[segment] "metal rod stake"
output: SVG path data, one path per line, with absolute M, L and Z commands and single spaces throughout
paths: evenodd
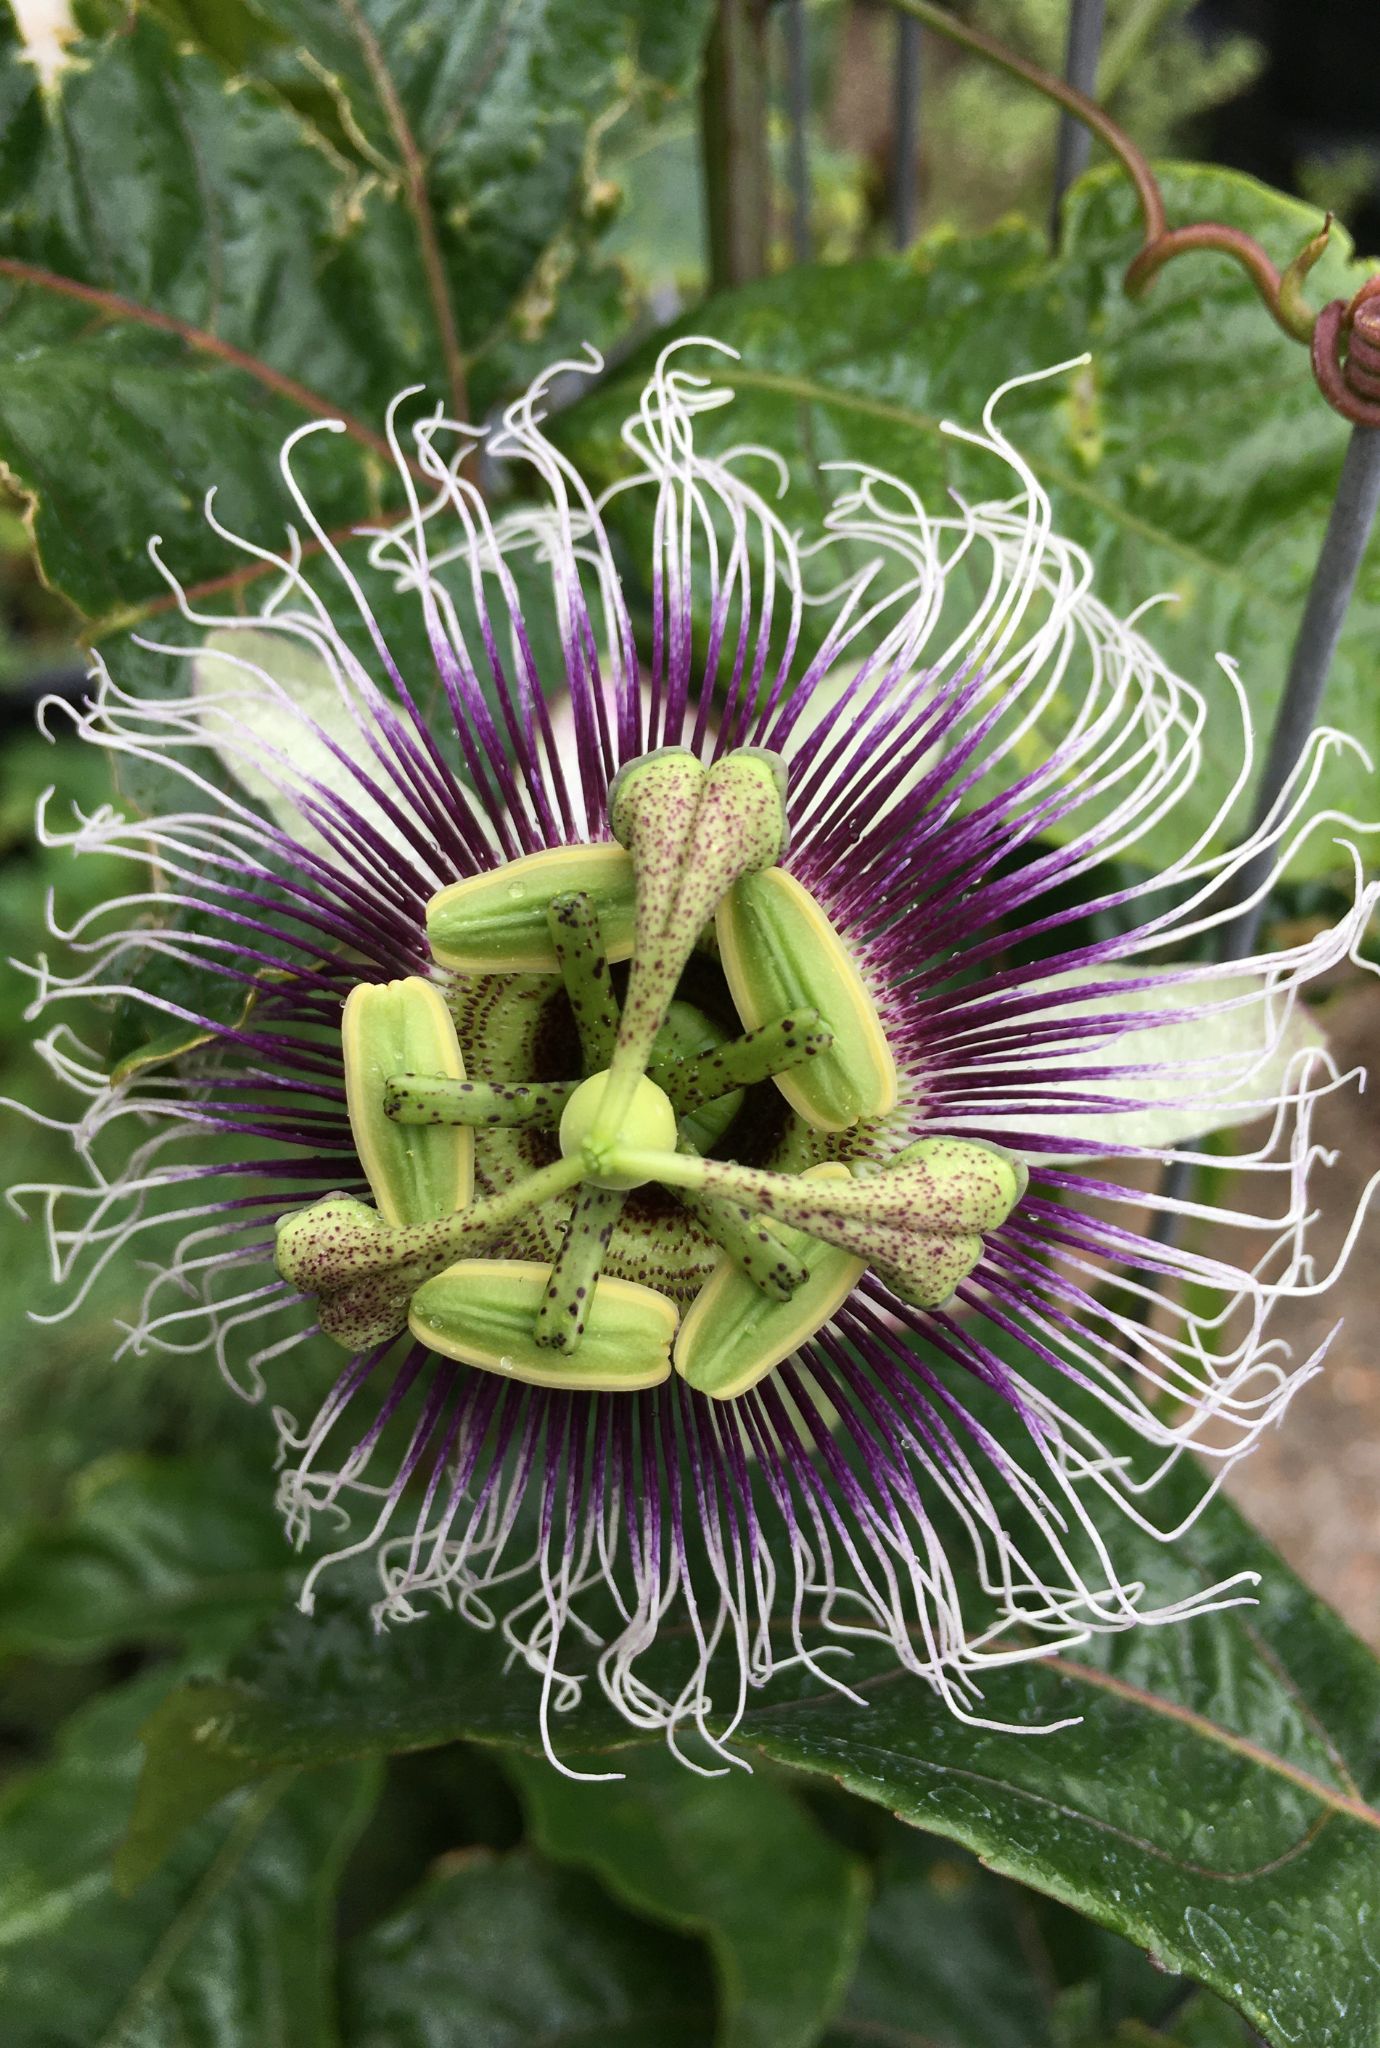
M 1105 17 L 1105 0 L 1070 0 L 1064 72 L 1065 81 L 1090 97 L 1094 95 Z M 1086 126 L 1066 111 L 1060 115 L 1051 217 L 1051 240 L 1057 247 L 1060 231 L 1060 210 L 1065 193 L 1087 167 L 1091 150 L 1091 135 Z
M 902 15 L 898 20 L 894 89 L 894 146 L 892 180 L 893 233 L 896 246 L 904 250 L 914 240 L 918 229 L 918 163 L 921 97 L 923 86 L 923 25 L 913 17 Z
M 807 31 L 804 0 L 785 0 L 784 21 L 789 137 L 787 170 L 792 199 L 792 249 L 796 263 L 811 261 L 811 195 L 808 144 L 809 86 Z
M 1252 830 L 1262 826 L 1282 793 L 1317 722 L 1323 695 L 1364 553 L 1380 506 L 1380 429 L 1353 426 L 1336 493 L 1293 652 L 1255 800 Z M 1245 957 L 1254 950 L 1265 908 L 1264 896 L 1221 930 L 1217 952 L 1224 962 Z M 1243 868 L 1234 885 L 1243 900 L 1259 888 L 1274 861 L 1275 849 L 1264 848 Z
M 770 196 L 766 93 L 766 0 L 720 0 L 706 47 L 701 89 L 701 121 L 710 285 L 716 291 L 755 280 L 766 274 Z
M 1334 656 L 1361 564 L 1380 506 L 1380 429 L 1358 426 L 1352 428 L 1337 489 L 1293 651 L 1253 809 L 1252 831 L 1263 825 L 1283 791 L 1316 724 Z M 1264 895 L 1218 932 L 1216 955 L 1224 964 L 1248 957 L 1256 948 L 1267 900 Z M 1259 888 L 1270 871 L 1278 849 L 1267 847 L 1255 855 L 1234 879 L 1236 896 L 1246 900 Z M 1181 1157 L 1168 1162 L 1159 1190 L 1161 1197 L 1182 1199 L 1194 1168 Z M 1158 1211 L 1152 1231 L 1158 1243 L 1173 1243 L 1180 1219 L 1175 1211 Z

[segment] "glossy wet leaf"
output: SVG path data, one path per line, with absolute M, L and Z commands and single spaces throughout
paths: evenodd
M 179 2048 L 324 2048 L 333 2041 L 332 1907 L 341 1865 L 366 1816 L 377 1778 L 368 1766 L 337 1767 L 307 1778 L 280 1772 L 190 1830 L 156 1876 L 129 1898 L 115 1894 L 109 1864 L 132 1798 L 139 1757 L 136 1731 L 167 1682 L 156 1672 L 84 1709 L 63 1732 L 54 1761 L 10 1784 L 0 1804 L 0 1990 L 5 2048 L 135 2048 L 175 2042 Z
M 290 1599 L 290 1582 L 299 1570 L 262 1484 L 262 1474 L 235 1458 L 141 1456 L 110 1456 L 87 1470 L 72 1484 L 67 1510 L 59 1517 L 15 1529 L 0 1560 L 0 1656 L 20 1654 L 88 1659 L 122 1646 L 171 1642 L 229 1646 Z
M 576 1784 L 555 1772 L 545 1758 L 508 1758 L 535 1840 L 548 1857 L 590 1873 L 626 1904 L 672 1926 L 705 1936 L 714 1960 L 722 1998 L 718 2048 L 807 2048 L 840 2001 L 856 1962 L 866 1901 L 865 1872 L 810 1819 L 793 1793 L 769 1775 L 696 1778 L 661 1748 L 623 1759 L 624 1782 Z
M 926 2048 L 1201 2048 L 1250 2048 L 1247 2023 L 1211 1995 L 1165 1975 L 1133 1946 L 1037 1898 L 1022 1886 L 995 1877 L 964 1851 L 885 1822 L 877 1830 L 874 1890 L 863 1948 L 842 2012 L 824 2036 L 824 2048 L 856 2048 L 867 2041 L 923 2042 Z
M 786 1675 L 766 1700 L 751 1698 L 738 1738 L 742 1752 L 818 1773 L 922 1828 L 972 1846 L 992 1868 L 1019 1878 L 1148 1948 L 1168 1970 L 1197 1978 L 1247 2013 L 1277 2048 L 1354 2048 L 1356 2030 L 1380 1999 L 1380 1805 L 1380 1665 L 1219 1498 L 1208 1506 L 1189 1538 L 1161 1547 L 1118 1518 L 1108 1529 L 1122 1573 L 1145 1578 L 1151 1603 L 1183 1598 L 1243 1568 L 1261 1572 L 1260 1606 L 1100 1640 L 1048 1662 L 988 1674 L 981 1711 L 1029 1734 L 966 1728 L 885 1653 L 863 1648 L 840 1670 L 866 1706 Z M 293 1616 L 238 1662 L 228 1682 L 175 1693 L 154 1724 L 138 1853 L 151 1860 L 213 1793 L 281 1766 L 434 1745 L 461 1734 L 536 1750 L 537 1682 L 505 1666 L 502 1642 L 443 1613 L 379 1639 L 368 1622 L 366 1590 L 349 1600 L 342 1589 L 315 1622 Z M 599 1702 L 592 1684 L 575 1712 L 552 1716 L 552 1741 L 576 1767 L 609 1770 L 637 1734 Z M 1187 1511 L 1200 1481 L 1185 1467 L 1158 1503 L 1169 1520 Z M 670 1684 L 676 1645 L 664 1643 L 646 1672 Z M 1072 1714 L 1081 1724 L 1054 1735 L 1034 1732 Z
M 794 269 L 698 306 L 685 331 L 715 336 L 742 352 L 741 363 L 708 356 L 702 366 L 737 402 L 696 422 L 705 449 L 761 442 L 787 457 L 791 481 L 782 516 L 812 532 L 847 479 L 825 467 L 831 462 L 873 464 L 901 475 L 939 513 L 954 486 L 970 497 L 1008 497 L 1010 472 L 941 432 L 945 419 L 975 429 L 988 394 L 1010 377 L 1093 352 L 1089 367 L 1016 390 L 1004 401 L 999 420 L 1050 496 L 1056 529 L 1089 549 L 1101 599 L 1124 616 L 1160 591 L 1171 596 L 1143 625 L 1158 650 L 1207 697 L 1209 742 L 1185 814 L 1200 825 L 1230 787 L 1242 757 L 1233 693 L 1215 663 L 1220 650 L 1237 658 L 1259 736 L 1268 729 L 1339 473 L 1347 426 L 1317 395 L 1303 350 L 1272 325 L 1241 272 L 1223 257 L 1198 253 L 1169 265 L 1140 304 L 1126 301 L 1119 280 L 1140 239 L 1136 206 L 1122 175 L 1098 170 L 1072 195 L 1061 253 L 1050 259 L 1042 227 L 1006 224 L 984 235 L 938 234 L 901 258 Z M 1316 211 L 1227 170 L 1178 164 L 1162 173 L 1170 220 L 1220 219 L 1251 231 L 1283 264 L 1320 225 Z M 1333 672 L 1324 715 L 1374 753 L 1380 737 L 1370 655 L 1380 623 L 1380 541 L 1372 541 Z M 616 429 L 648 365 L 642 356 L 566 422 L 566 444 L 574 457 L 612 476 L 617 464 Z M 1318 788 L 1321 798 L 1368 818 L 1375 812 L 1370 770 L 1354 753 L 1332 758 Z M 1338 231 L 1307 287 L 1312 305 L 1351 295 L 1361 279 Z M 1346 869 L 1348 858 L 1324 830 L 1294 856 L 1295 873 Z M 1188 842 L 1192 832 L 1159 828 L 1140 842 L 1137 855 L 1152 861 Z
M 584 1876 L 545 1867 L 526 1852 L 499 1857 L 473 1850 L 448 1859 L 397 1910 L 346 1949 L 343 1960 L 343 2048 L 516 2048 L 580 2042 L 613 2048 L 701 2048 L 711 2038 L 714 1997 L 702 1955 L 695 1946 L 625 1913 Z

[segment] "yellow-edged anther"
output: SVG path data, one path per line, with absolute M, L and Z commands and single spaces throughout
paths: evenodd
M 433 985 L 417 976 L 387 983 L 357 985 L 346 1000 L 342 1020 L 342 1047 L 348 1114 L 356 1149 L 382 1219 L 393 1226 L 426 1223 L 469 1205 L 473 1192 L 474 1142 L 472 1131 L 461 1126 L 407 1126 L 389 1119 L 384 1108 L 386 1083 L 402 1071 L 460 1081 L 467 1078 L 455 1028 L 443 997 Z
M 664 1090 L 645 1076 L 637 1078 L 628 1107 L 613 1138 L 595 1154 L 590 1149 L 608 1083 L 607 1071 L 588 1077 L 573 1093 L 561 1117 L 559 1140 L 563 1157 L 572 1159 L 584 1156 L 587 1168 L 584 1178 L 593 1186 L 620 1192 L 641 1185 L 647 1175 L 629 1175 L 603 1167 L 602 1152 L 614 1153 L 620 1146 L 659 1153 L 674 1149 L 677 1142 L 677 1121 L 674 1107 Z
M 668 1377 L 678 1314 L 673 1301 L 647 1286 L 602 1276 L 594 1282 L 582 1337 L 574 1353 L 564 1353 L 536 1342 L 536 1319 L 551 1272 L 545 1264 L 508 1260 L 467 1260 L 455 1264 L 417 1289 L 412 1299 L 408 1325 L 416 1338 L 447 1357 L 533 1385 L 583 1391 L 630 1391 L 655 1385 Z
M 603 952 L 612 962 L 630 958 L 634 947 L 636 900 L 632 859 L 622 846 L 607 842 L 549 849 L 516 859 L 495 870 L 454 883 L 431 898 L 426 911 L 427 936 L 434 959 L 443 967 L 463 973 L 555 973 L 560 966 L 548 919 L 548 908 L 557 897 L 576 894 L 588 895 L 597 914 Z
M 785 1301 L 769 1296 L 729 1257 L 723 1260 L 686 1313 L 674 1346 L 673 1362 L 678 1373 L 697 1390 L 718 1399 L 732 1399 L 748 1391 L 814 1335 L 838 1311 L 864 1273 L 864 1259 L 809 1238 L 804 1232 L 778 1223 L 775 1229 L 789 1251 L 806 1263 L 806 1278 Z M 800 1177 L 811 1182 L 849 1180 L 848 1168 L 837 1162 L 825 1162 Z
M 756 1029 L 807 1005 L 817 1011 L 832 1036 L 832 1045 L 808 1062 L 773 1077 L 788 1103 L 815 1129 L 835 1132 L 889 1113 L 898 1101 L 898 1071 L 878 1013 L 854 959 L 818 902 L 796 878 L 777 865 L 742 878 L 725 896 L 715 917 L 721 962 L 738 1013 L 747 1029 Z

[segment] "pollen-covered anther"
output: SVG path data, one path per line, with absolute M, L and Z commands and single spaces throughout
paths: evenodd
M 782 1062 L 772 1076 L 790 1106 L 816 1130 L 840 1131 L 889 1113 L 897 1105 L 899 1090 L 897 1065 L 875 1005 L 854 957 L 817 900 L 796 877 L 774 864 L 739 880 L 724 896 L 715 915 L 721 965 L 739 1016 L 753 1034 L 782 1016 L 817 1015 L 831 1037 L 808 1062 Z
M 468 1204 L 473 1194 L 474 1148 L 472 1133 L 460 1123 L 432 1116 L 418 1129 L 394 1120 L 388 1106 L 389 1077 L 408 1071 L 434 1076 L 439 1085 L 462 1089 L 467 1078 L 454 1024 L 439 990 L 418 976 L 396 981 L 355 986 L 344 1004 L 341 1032 L 347 1107 L 356 1150 L 383 1220 L 398 1225 L 421 1223 L 447 1216 Z
M 596 916 L 606 959 L 626 960 L 634 950 L 635 889 L 633 863 L 625 849 L 614 843 L 552 847 L 440 889 L 427 903 L 426 928 L 432 955 L 440 966 L 463 973 L 551 973 L 561 964 L 548 915 L 553 902 L 573 894 L 586 896 Z
M 727 1256 L 696 1298 L 682 1322 L 673 1353 L 674 1368 L 692 1387 L 717 1399 L 728 1400 L 744 1394 L 818 1332 L 849 1296 L 865 1270 L 865 1261 L 851 1253 L 810 1239 L 806 1233 L 785 1225 L 777 1232 L 789 1256 L 801 1262 L 801 1281 L 785 1295 L 774 1298 Z M 848 1169 L 839 1162 L 826 1162 L 808 1170 L 801 1178 L 811 1183 L 848 1181 Z
M 471 1260 L 458 1263 L 418 1289 L 411 1306 L 410 1326 L 414 1335 L 440 1354 L 526 1383 L 575 1391 L 630 1390 L 652 1386 L 668 1377 L 678 1315 L 674 1304 L 661 1293 L 640 1284 L 602 1277 L 592 1284 L 581 1344 L 571 1357 L 543 1345 L 536 1336 L 537 1315 L 549 1280 L 545 1265 L 511 1260 Z

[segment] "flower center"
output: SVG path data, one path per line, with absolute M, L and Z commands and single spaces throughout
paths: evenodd
M 559 1140 L 562 1156 L 581 1160 L 587 1185 L 608 1192 L 626 1192 L 650 1179 L 652 1175 L 618 1169 L 612 1162 L 618 1154 L 637 1152 L 663 1153 L 676 1147 L 678 1136 L 676 1112 L 667 1093 L 647 1076 L 639 1076 L 615 1131 L 607 1134 L 603 1112 L 611 1074 L 606 1070 L 584 1080 L 572 1093 L 563 1111 L 559 1128 Z
M 788 840 L 783 764 L 756 749 L 729 752 L 711 765 L 671 748 L 628 763 L 609 792 L 613 843 L 540 852 L 441 891 L 428 908 L 428 938 L 451 998 L 420 978 L 352 991 L 341 1033 L 351 1125 L 376 1208 L 343 1196 L 283 1220 L 279 1235 L 279 1271 L 317 1298 L 322 1327 L 349 1345 L 381 1343 L 406 1328 L 444 1355 L 542 1384 L 604 1389 L 653 1385 L 674 1367 L 706 1392 L 728 1399 L 754 1384 L 833 1315 L 867 1265 L 904 1298 L 932 1306 L 953 1292 L 1024 1188 L 1024 1168 L 992 1146 L 935 1137 L 898 1152 L 896 1066 L 860 968 L 818 901 L 779 864 Z M 764 1095 L 776 1106 L 776 1143 L 753 1152 L 749 1132 Z M 610 968 L 628 961 L 621 999 Z M 720 1028 L 715 1009 L 746 1028 Z

